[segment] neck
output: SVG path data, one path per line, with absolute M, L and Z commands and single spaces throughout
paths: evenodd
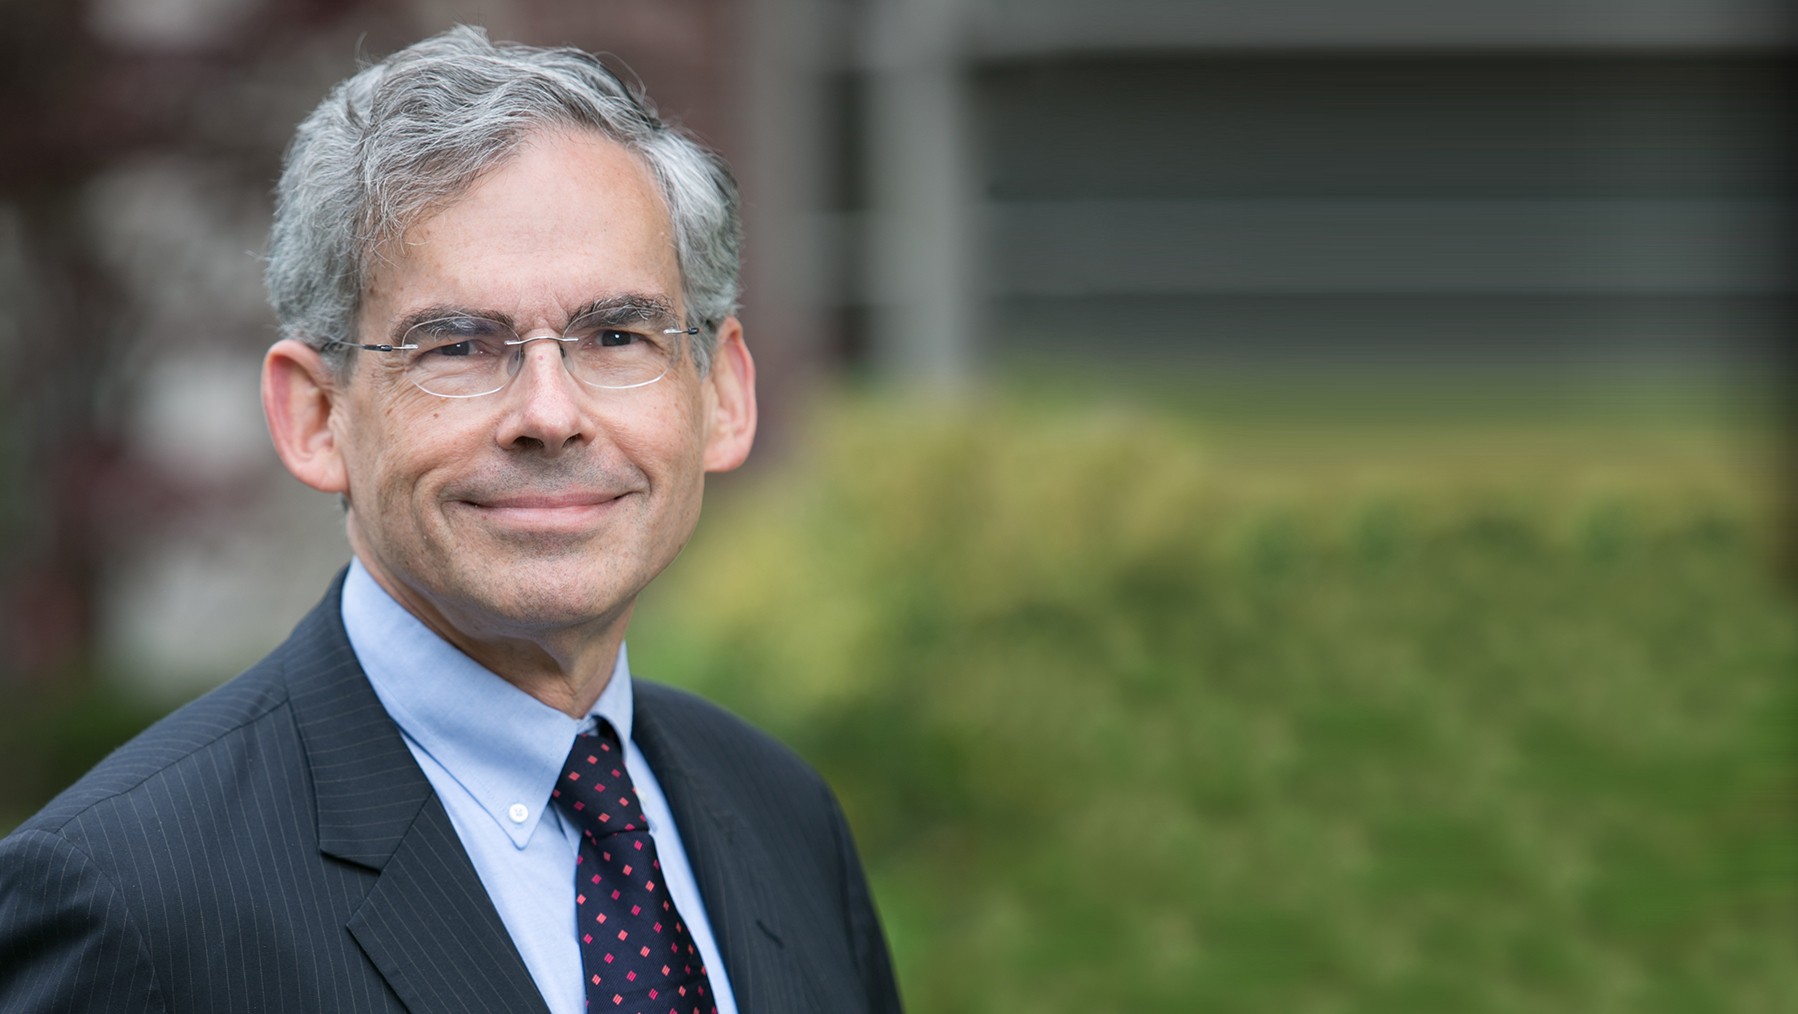
M 601 616 L 577 625 L 524 630 L 495 623 L 491 617 L 451 617 L 423 596 L 389 578 L 381 569 L 365 566 L 371 578 L 402 607 L 439 636 L 485 668 L 545 704 L 577 719 L 586 716 L 611 680 L 634 603 L 626 603 L 616 615 Z
M 579 638 L 578 643 L 559 643 L 555 637 L 544 641 L 517 639 L 475 639 L 420 616 L 429 627 L 481 665 L 543 703 L 577 719 L 586 716 L 611 680 L 624 634 L 623 623 L 597 637 Z

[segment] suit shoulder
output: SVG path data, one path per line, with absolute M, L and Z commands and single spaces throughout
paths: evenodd
M 18 828 L 57 834 L 77 833 L 72 825 L 101 826 L 132 811 L 142 818 L 156 820 L 172 814 L 193 815 L 199 795 L 240 788 L 246 776 L 269 774 L 270 767 L 291 763 L 298 746 L 295 726 L 277 718 L 290 713 L 295 695 L 305 692 L 306 682 L 293 677 L 311 671 L 328 678 L 340 674 L 348 649 L 339 618 L 342 571 L 318 605 L 298 623 L 286 641 L 240 675 L 166 716 L 112 753 Z
M 824 780 L 810 764 L 777 738 L 724 708 L 694 693 L 647 680 L 632 680 L 638 714 L 651 716 L 658 725 L 679 730 L 681 740 L 689 749 L 705 754 L 725 770 L 737 769 L 776 773 L 780 776 L 799 779 L 824 787 Z
M 124 743 L 16 830 L 58 833 L 94 811 L 119 806 L 198 758 L 232 748 L 230 742 L 242 730 L 265 721 L 285 706 L 288 697 L 278 661 L 267 659 L 224 684 L 186 704 Z

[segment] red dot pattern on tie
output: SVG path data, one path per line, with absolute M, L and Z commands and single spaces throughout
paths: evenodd
M 610 723 L 600 720 L 597 733 L 578 736 L 551 799 L 583 834 L 575 869 L 577 918 L 588 1011 L 615 1011 L 624 1014 L 717 1014 L 703 961 L 661 877 L 659 861 L 635 789 L 625 768 L 622 746 Z

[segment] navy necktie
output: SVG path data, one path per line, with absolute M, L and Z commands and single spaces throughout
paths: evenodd
M 646 820 L 625 765 L 623 750 L 616 731 L 602 719 L 595 734 L 578 735 L 552 798 L 582 835 L 575 871 L 577 920 L 588 1011 L 636 1014 L 715 1014 L 714 1000 L 702 958 L 667 889 Z

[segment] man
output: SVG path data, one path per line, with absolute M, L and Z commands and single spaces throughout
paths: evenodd
M 299 128 L 281 179 L 266 275 L 284 335 L 265 356 L 262 396 L 277 454 L 296 478 L 342 498 L 353 562 L 289 640 L 251 670 L 138 736 L 0 844 L 0 1010 L 850 1012 L 899 1009 L 888 953 L 846 825 L 826 785 L 787 750 L 707 703 L 630 677 L 623 638 L 636 596 L 679 552 L 697 521 L 705 472 L 734 469 L 748 455 L 756 424 L 753 364 L 738 321 L 735 187 L 721 161 L 665 125 L 588 55 L 492 43 L 466 27 L 420 43 L 344 81 Z

